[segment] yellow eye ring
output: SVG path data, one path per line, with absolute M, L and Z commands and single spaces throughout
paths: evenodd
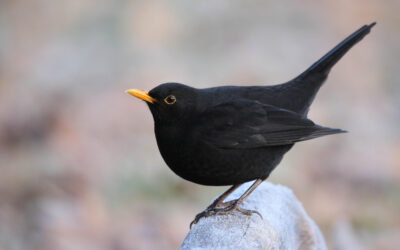
M 176 97 L 174 95 L 171 95 L 167 96 L 164 100 L 165 103 L 169 105 L 171 105 L 175 103 L 176 101 Z

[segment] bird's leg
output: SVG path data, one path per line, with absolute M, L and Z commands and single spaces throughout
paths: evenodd
M 236 184 L 231 187 L 217 198 L 212 204 L 208 206 L 206 210 L 213 209 L 224 204 L 223 202 L 232 192 L 238 188 L 241 184 Z
M 223 202 L 223 200 L 237 188 L 241 185 L 234 185 L 219 197 L 204 211 L 196 215 L 195 219 L 191 222 L 190 227 L 195 224 L 203 217 L 207 217 L 212 215 L 216 215 L 221 214 L 219 215 L 232 214 L 235 210 L 242 213 L 246 215 L 250 215 L 254 213 L 258 214 L 262 218 L 261 214 L 255 210 L 251 210 L 241 209 L 240 206 L 247 197 L 255 190 L 257 186 L 261 184 L 265 179 L 258 179 L 238 198 L 240 199 L 232 200 L 227 202 Z M 224 208 L 217 208 L 222 205 Z
M 202 212 L 196 215 L 195 219 L 191 222 L 190 227 L 194 224 L 195 224 L 203 217 L 207 217 L 213 214 L 215 214 L 215 209 L 219 206 L 225 203 L 222 202 L 232 193 L 232 192 L 238 188 L 241 184 L 236 184 L 231 187 L 226 191 L 222 194 L 211 204 Z
M 243 202 L 257 187 L 257 186 L 261 184 L 265 179 L 257 179 L 245 192 L 239 199 L 230 201 L 221 204 L 225 206 L 225 207 L 216 212 L 216 214 L 222 214 L 222 215 L 226 214 L 230 214 L 234 212 L 235 210 L 247 215 L 250 215 L 254 213 L 258 214 L 262 219 L 262 215 L 258 212 L 254 210 L 248 210 L 240 208 L 240 206 Z

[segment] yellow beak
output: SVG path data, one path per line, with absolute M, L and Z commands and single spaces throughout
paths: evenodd
M 152 103 L 156 102 L 156 100 L 150 96 L 149 96 L 148 92 L 143 91 L 136 89 L 129 89 L 125 91 L 127 93 L 138 98 L 147 102 Z

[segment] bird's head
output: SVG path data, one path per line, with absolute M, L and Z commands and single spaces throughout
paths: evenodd
M 143 91 L 135 89 L 126 90 L 126 94 L 127 93 L 140 99 L 146 101 L 150 109 L 154 119 L 155 123 L 163 124 L 181 120 L 186 116 L 188 116 L 194 111 L 196 107 L 197 93 L 196 89 L 179 83 L 164 83 L 154 88 L 148 92 Z

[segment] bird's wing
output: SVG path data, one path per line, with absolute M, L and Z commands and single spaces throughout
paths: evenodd
M 253 148 L 269 146 L 286 145 L 301 141 L 307 140 L 330 134 L 343 133 L 343 130 L 324 127 L 315 124 L 310 120 L 294 112 L 276 107 L 271 105 L 267 105 L 256 101 L 241 100 L 221 104 L 208 109 L 201 114 L 197 122 L 197 132 L 199 132 L 200 140 L 214 145 L 221 148 Z

